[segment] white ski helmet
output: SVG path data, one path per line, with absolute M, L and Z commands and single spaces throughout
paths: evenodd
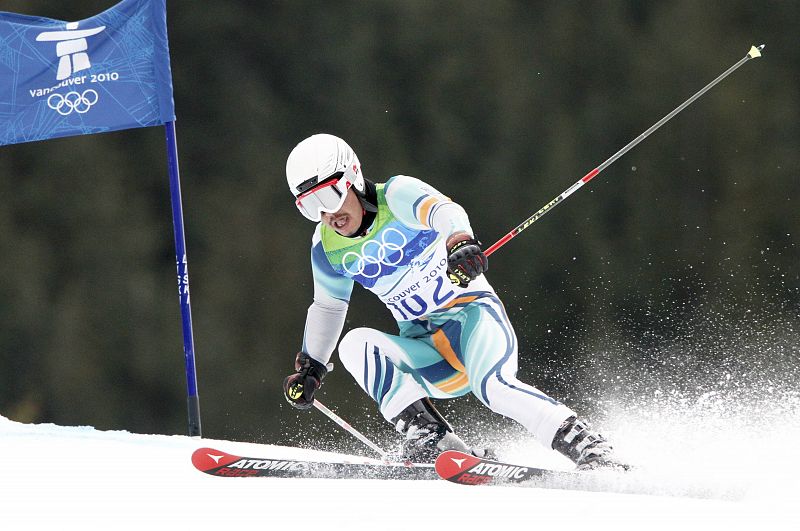
M 328 134 L 317 134 L 303 140 L 291 151 L 286 164 L 287 183 L 296 200 L 296 205 L 303 215 L 313 221 L 320 221 L 322 212 L 337 212 L 344 202 L 348 189 L 352 186 L 360 196 L 365 192 L 365 184 L 358 158 L 350 146 L 341 138 Z

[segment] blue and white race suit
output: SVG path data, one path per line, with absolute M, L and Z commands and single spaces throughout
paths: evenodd
M 545 445 L 549 445 L 563 421 L 574 414 L 569 408 L 516 378 L 518 363 L 517 339 L 501 302 L 485 277 L 481 275 L 464 288 L 453 285 L 447 275 L 446 238 L 455 232 L 464 231 L 473 234 L 467 215 L 461 207 L 419 179 L 406 176 L 396 176 L 377 186 L 378 213 L 366 236 L 344 237 L 322 223 L 318 223 L 313 237 L 311 254 L 314 283 L 314 301 L 308 311 L 302 350 L 318 361 L 327 364 L 341 334 L 354 282 L 374 293 L 386 306 L 398 322 L 399 334 L 394 335 L 367 328 L 350 330 L 339 343 L 339 358 L 362 388 L 377 402 L 384 417 L 390 421 L 411 403 L 423 397 L 452 398 L 471 392 L 491 410 L 517 420 Z

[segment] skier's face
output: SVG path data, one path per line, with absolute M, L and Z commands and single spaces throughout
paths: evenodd
M 322 222 L 343 236 L 351 236 L 356 233 L 361 224 L 364 212 L 361 204 L 352 188 L 349 189 L 344 203 L 341 209 L 333 213 L 322 212 L 321 217 Z

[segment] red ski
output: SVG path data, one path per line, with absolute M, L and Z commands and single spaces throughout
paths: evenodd
M 565 471 L 558 471 L 506 463 L 481 458 L 462 452 L 450 450 L 440 454 L 435 463 L 435 469 L 440 478 L 456 483 L 466 485 L 492 485 L 516 483 L 521 483 L 539 478 L 546 478 L 569 479 L 578 477 L 580 473 Z
M 377 463 L 372 462 L 356 463 L 332 462 L 254 457 L 244 457 L 209 448 L 200 448 L 193 452 L 192 462 L 197 470 L 212 475 L 222 477 L 334 478 L 371 479 L 438 479 L 431 464 Z

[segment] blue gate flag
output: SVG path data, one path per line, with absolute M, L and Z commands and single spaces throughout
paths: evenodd
M 124 0 L 98 15 L 75 23 L 0 11 L 0 145 L 5 145 L 68 136 L 160 125 L 175 120 L 166 20 L 166 0 Z

